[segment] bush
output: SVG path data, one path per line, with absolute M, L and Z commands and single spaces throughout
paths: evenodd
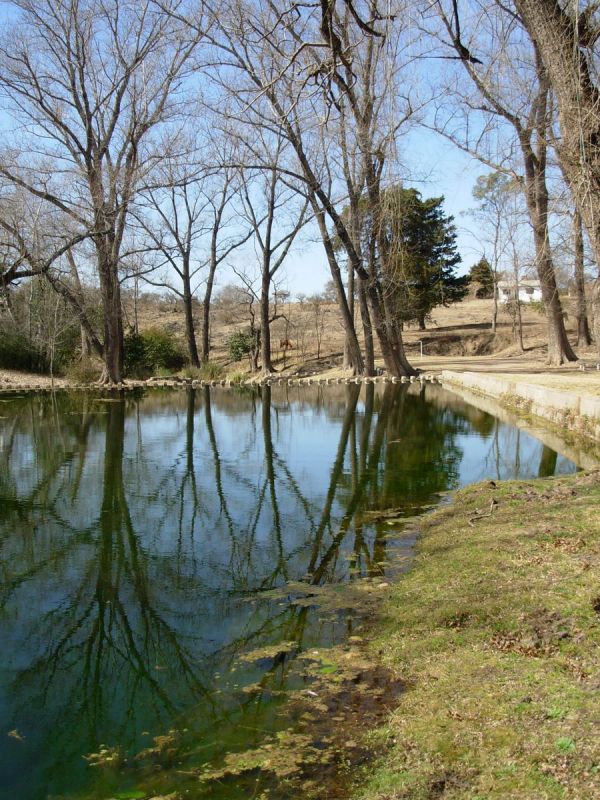
M 203 363 L 200 367 L 194 367 L 188 366 L 183 371 L 184 376 L 193 380 L 220 380 L 223 376 L 223 367 L 215 362 L 208 361 Z
M 237 361 L 241 360 L 244 356 L 250 354 L 254 345 L 254 338 L 249 332 L 237 331 L 230 335 L 227 341 L 228 351 L 232 360 Z
M 545 309 L 543 301 L 531 301 L 527 304 L 527 308 L 541 315 L 545 314 Z
M 72 361 L 67 367 L 65 371 L 66 378 L 75 383 L 92 383 L 98 380 L 102 372 L 102 366 L 99 362 L 88 359 Z
M 234 371 L 236 372 L 229 373 L 226 377 L 232 384 L 236 385 L 240 385 L 243 380 L 245 379 L 246 375 L 239 371 Z
M 150 329 L 141 333 L 131 333 L 126 336 L 124 342 L 125 349 L 124 360 L 126 374 L 132 376 L 138 375 L 140 376 L 160 370 L 176 370 L 181 368 L 186 361 L 175 339 L 166 332 L 158 329 Z
M 177 342 L 169 333 L 156 329 L 150 329 L 142 334 L 144 342 L 147 362 L 153 368 L 161 369 L 159 368 L 174 370 L 179 369 L 185 364 L 185 358 Z
M 73 360 L 75 354 L 80 348 L 81 337 L 79 325 L 73 324 L 63 331 L 55 343 L 55 347 L 53 363 L 53 369 L 55 373 L 62 374 L 68 369 Z M 48 371 L 50 367 L 50 352 L 47 345 L 45 355 Z
M 40 352 L 24 335 L 9 331 L 4 328 L 0 333 L 0 368 L 42 373 L 47 371 L 48 365 L 44 353 Z

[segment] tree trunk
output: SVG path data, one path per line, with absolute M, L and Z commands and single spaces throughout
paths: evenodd
M 523 337 L 523 328 L 522 319 L 521 304 L 519 300 L 517 300 L 516 307 L 517 338 L 517 342 L 521 353 L 525 352 Z
M 495 336 L 497 329 L 498 303 L 497 274 L 497 270 L 495 265 L 494 267 L 493 276 L 494 274 L 493 296 L 492 319 L 492 332 Z
M 102 252 L 99 258 L 99 271 L 100 285 L 104 314 L 104 356 L 105 370 L 102 378 L 103 382 L 115 384 L 123 382 L 123 331 L 120 286 L 117 273 L 117 269 Z
M 365 344 L 365 361 L 363 374 L 367 376 L 371 376 L 375 375 L 375 363 L 373 334 L 371 321 L 364 282 L 359 277 L 358 282 L 358 288 L 359 304 Z
M 513 335 L 515 341 L 519 347 L 522 354 L 524 351 L 523 333 L 522 316 L 520 294 L 519 272 L 520 266 L 514 240 L 512 240 L 513 254 L 512 260 L 513 262 L 513 276 L 515 292 L 514 326 Z
M 533 232 L 537 273 L 539 278 L 546 317 L 548 345 L 547 364 L 558 367 L 566 361 L 575 361 L 577 358 L 568 340 L 564 324 L 563 312 L 557 288 L 554 267 L 551 255 L 548 228 L 548 194 L 545 173 L 546 160 L 545 156 L 546 142 L 538 142 L 538 153 L 534 154 L 530 139 L 522 135 L 520 139 L 525 169 L 525 195 Z M 546 130 L 544 122 L 540 121 L 538 125 L 538 137 L 544 136 Z
M 311 200 L 311 205 L 315 214 L 326 253 L 330 270 L 336 291 L 338 305 L 345 334 L 345 341 L 348 354 L 348 363 L 352 366 L 354 374 L 362 374 L 364 370 L 364 364 L 363 357 L 356 333 L 353 314 L 351 314 L 343 283 L 341 272 L 333 247 L 325 221 L 324 213 L 313 196 Z M 353 266 L 349 265 L 349 271 Z
M 348 272 L 347 297 L 348 307 L 351 318 L 354 326 L 355 312 L 354 314 L 354 308 L 355 304 L 354 300 L 355 288 L 354 286 L 355 282 L 354 271 L 350 268 Z M 354 369 L 351 356 L 352 347 L 352 343 L 349 339 L 348 333 L 346 334 L 344 346 L 343 367 L 345 369 Z
M 577 346 L 589 346 L 591 343 L 591 336 L 587 314 L 587 307 L 585 291 L 584 258 L 584 247 L 581 214 L 576 210 L 574 214 L 573 223 L 574 253 L 574 278 L 576 294 L 577 341 Z
M 193 298 L 191 289 L 189 269 L 189 256 L 184 256 L 182 280 L 183 286 L 183 301 L 184 309 L 186 338 L 189 358 L 191 366 L 196 367 L 200 366 L 196 341 L 193 314 Z
M 139 333 L 138 306 L 139 296 L 139 287 L 138 283 L 140 279 L 136 276 L 134 279 L 134 331 L 137 336 Z
M 372 321 L 376 331 L 383 358 L 389 373 L 395 377 L 414 375 L 418 372 L 409 363 L 405 353 L 401 329 L 396 318 L 395 309 L 390 305 L 388 293 L 384 290 L 380 294 L 380 283 L 377 275 L 375 261 L 375 243 L 376 241 L 379 258 L 379 269 L 383 275 L 391 273 L 390 267 L 391 261 L 388 242 L 385 233 L 384 226 L 381 222 L 381 207 L 380 174 L 371 160 L 366 161 L 366 187 L 373 217 L 373 228 L 375 235 L 371 244 L 369 277 L 365 276 L 368 281 L 368 295 Z M 356 267 L 359 275 L 358 269 L 361 265 L 357 263 Z
M 357 200 L 355 193 L 351 193 L 349 206 L 350 214 L 350 234 L 355 245 L 358 253 L 360 253 L 360 227 Z M 356 278 L 354 269 L 348 264 L 347 296 L 349 312 L 355 329 L 355 290 L 357 279 L 360 286 L 360 279 Z M 352 369 L 356 375 L 356 365 L 353 361 L 351 354 L 351 343 L 346 335 L 344 350 L 344 354 L 343 365 L 344 369 Z M 363 319 L 363 331 L 364 329 L 364 323 L 363 302 L 359 301 L 359 305 Z M 370 370 L 368 366 L 370 355 L 368 349 L 365 355 L 367 362 L 366 371 Z M 347 172 L 347 184 L 351 184 L 350 176 Z M 347 159 L 344 157 L 344 163 L 347 167 Z M 364 365 L 360 372 L 365 371 Z M 371 349 L 372 347 L 372 332 L 371 334 Z M 371 330 L 369 323 L 369 330 Z
M 263 374 L 271 374 L 274 370 L 271 358 L 271 339 L 269 309 L 269 293 L 271 282 L 269 270 L 269 264 L 264 264 L 263 269 L 261 286 L 260 309 L 261 351 L 262 367 Z
M 200 367 L 200 361 L 197 348 L 193 314 L 193 299 L 188 276 L 184 281 L 183 296 L 185 319 L 186 338 L 190 363 L 193 367 Z
M 207 282 L 207 286 L 203 300 L 203 313 L 201 339 L 201 356 L 203 361 L 208 361 L 210 353 L 210 317 L 211 301 Z M 212 291 L 212 284 L 211 286 L 211 293 Z
M 425 316 L 421 314 L 418 317 L 418 327 L 420 331 L 425 331 L 426 329 L 426 325 Z
M 492 320 L 492 333 L 495 335 L 497 331 L 498 304 L 498 267 L 499 257 L 498 253 L 501 219 L 500 212 L 496 204 L 496 211 L 492 259 L 493 279 L 493 297 Z
M 188 354 L 191 366 L 196 367 L 200 366 L 195 333 L 195 329 L 193 313 L 193 296 L 191 287 L 190 268 L 190 255 L 189 251 L 182 253 L 183 257 L 181 277 L 183 286 L 183 299 L 185 323 L 185 329 Z
M 556 283 L 554 270 L 550 255 L 547 249 L 547 240 L 544 240 L 543 248 L 541 243 L 536 247 L 538 251 L 537 268 L 546 316 L 548 343 L 548 349 L 547 364 L 557 366 L 567 361 L 575 361 L 577 358 L 568 340 L 564 324 L 564 317 Z M 539 232 L 534 232 L 534 238 L 539 238 Z
M 205 361 L 209 360 L 210 350 L 210 318 L 212 295 L 214 284 L 215 276 L 218 264 L 217 253 L 217 232 L 221 217 L 219 215 L 215 223 L 211 240 L 211 252 L 209 268 L 203 302 L 202 339 L 202 360 Z
M 600 275 L 594 283 L 591 296 L 591 304 L 593 319 L 594 336 L 599 359 L 600 357 Z
M 81 324 L 80 329 L 80 344 L 81 356 L 82 360 L 87 360 L 91 355 L 91 345 L 85 329 Z
M 414 375 L 418 372 L 410 365 L 406 356 L 401 333 L 388 310 L 387 319 L 376 287 L 370 284 L 367 289 L 367 294 L 371 319 L 377 335 L 385 365 L 390 375 L 397 377 Z

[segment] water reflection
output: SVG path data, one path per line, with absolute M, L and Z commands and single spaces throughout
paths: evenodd
M 275 641 L 295 641 L 299 649 L 337 640 L 352 622 L 348 612 L 323 618 L 314 610 L 269 599 L 267 591 L 295 579 L 318 585 L 384 573 L 389 548 L 411 550 L 412 537 L 403 537 L 401 520 L 394 540 L 387 525 L 370 522 L 364 511 L 399 507 L 408 518 L 430 504 L 439 493 L 476 478 L 547 475 L 574 469 L 572 464 L 526 434 L 469 405 L 453 402 L 437 387 L 350 387 L 299 390 L 265 387 L 252 394 L 190 389 L 185 393 L 156 393 L 114 401 L 87 396 L 29 397 L 3 403 L 0 425 L 0 639 L 3 644 L 0 684 L 0 797 L 32 800 L 82 789 L 93 781 L 82 755 L 107 742 L 133 754 L 148 744 L 148 737 L 183 719 L 206 759 L 275 726 L 276 691 L 290 680 L 292 659 L 276 658 L 267 665 L 238 665 L 239 653 Z M 258 681 L 256 692 L 244 694 L 240 687 Z M 91 795 L 104 798 L 106 787 L 100 785 Z

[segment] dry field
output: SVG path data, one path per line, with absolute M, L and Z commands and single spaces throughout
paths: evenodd
M 442 369 L 482 369 L 486 371 L 519 372 L 547 372 L 545 365 L 545 319 L 539 312 L 522 307 L 525 353 L 520 353 L 513 340 L 510 318 L 506 312 L 500 310 L 496 337 L 491 332 L 492 301 L 468 298 L 459 304 L 434 309 L 426 331 L 411 327 L 405 331 L 405 340 L 410 359 L 414 365 L 428 371 L 438 371 Z M 275 368 L 287 374 L 339 370 L 342 364 L 343 332 L 336 306 L 330 303 L 322 307 L 322 327 L 320 350 L 318 354 L 318 330 L 315 309 L 309 302 L 289 303 L 284 306 L 285 319 L 279 319 L 271 326 Z M 235 331 L 248 328 L 243 307 L 214 308 L 211 335 L 212 357 L 229 371 L 247 369 L 247 362 L 231 362 L 227 350 L 227 338 Z M 168 303 L 158 301 L 142 306 L 139 318 L 141 328 L 161 328 L 172 332 L 184 345 L 184 320 L 181 308 Z M 567 315 L 567 327 L 572 339 L 575 317 L 571 299 L 566 297 L 563 302 Z M 580 358 L 590 366 L 598 360 L 594 347 L 580 350 Z M 285 352 L 279 345 L 286 340 L 293 346 Z M 568 365 L 563 369 L 569 372 L 580 370 L 578 365 Z M 132 321 L 131 309 L 126 309 L 127 320 Z

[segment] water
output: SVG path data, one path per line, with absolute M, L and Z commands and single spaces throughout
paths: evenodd
M 364 511 L 400 507 L 409 518 L 438 501 L 441 493 L 483 478 L 535 477 L 574 472 L 576 465 L 522 431 L 455 399 L 438 386 L 366 386 L 294 389 L 157 391 L 120 400 L 82 395 L 4 399 L 0 403 L 0 799 L 105 798 L 138 784 L 136 772 L 91 768 L 83 757 L 106 745 L 130 757 L 173 728 L 184 740 L 188 764 L 217 763 L 225 752 L 260 743 L 266 733 L 281 727 L 279 690 L 295 685 L 294 656 L 299 651 L 335 643 L 351 632 L 361 614 L 344 610 L 326 615 L 270 595 L 268 591 L 299 579 L 317 585 L 384 576 L 391 554 L 396 571 L 413 549 L 414 534 L 401 523 L 370 522 Z M 296 643 L 289 656 L 240 663 L 240 654 L 279 642 Z M 222 797 L 247 797 L 229 786 Z M 260 693 L 242 691 L 260 680 Z M 214 787 L 206 797 L 221 797 Z

